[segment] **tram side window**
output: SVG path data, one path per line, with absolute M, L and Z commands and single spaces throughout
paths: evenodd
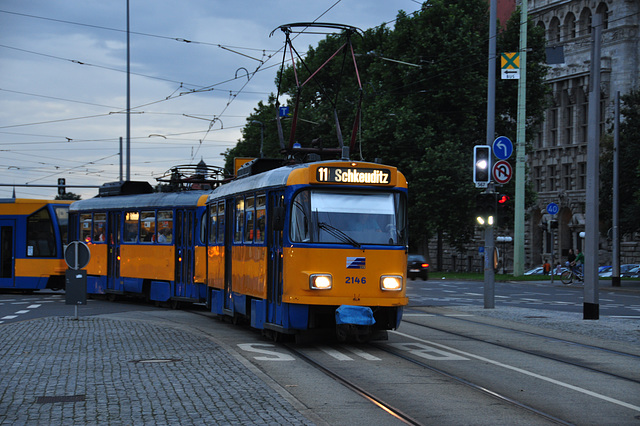
M 140 217 L 140 242 L 151 242 L 155 241 L 155 234 L 156 230 L 155 219 L 155 211 L 142 211 Z
M 264 242 L 266 225 L 266 195 L 258 195 L 257 199 L 256 208 L 256 242 Z
M 217 221 L 218 215 L 217 208 L 217 204 L 211 204 L 209 207 L 209 236 L 208 240 L 209 244 L 215 244 L 217 236 Z
M 310 207 L 310 196 L 309 191 L 302 191 L 296 195 L 292 205 L 291 220 L 291 240 L 299 242 L 306 242 L 310 241 L 310 220 L 311 216 Z
M 242 236 L 244 217 L 244 199 L 240 198 L 236 203 L 235 215 L 234 232 L 234 242 L 238 243 L 242 241 Z
M 63 206 L 54 206 L 54 210 L 56 217 L 62 243 L 68 242 L 68 237 L 69 215 L 69 209 L 67 205 Z
M 80 231 L 81 241 L 88 243 L 92 241 L 91 233 L 92 229 L 92 214 L 80 214 Z
M 254 229 L 255 207 L 255 198 L 252 196 L 246 198 L 245 203 L 245 215 L 246 219 L 245 232 L 245 242 L 252 242 L 254 238 Z
M 27 220 L 27 255 L 37 257 L 56 257 L 56 247 L 54 235 L 53 221 L 47 209 L 43 208 L 29 216 Z
M 225 234 L 225 205 L 224 201 L 218 202 L 218 235 L 217 242 L 220 244 L 224 244 Z
M 173 211 L 158 211 L 158 234 L 157 243 L 171 243 L 173 238 Z
M 138 232 L 138 224 L 139 214 L 136 210 L 135 212 L 126 212 L 125 217 L 124 238 L 122 239 L 126 242 L 137 242 Z
M 201 244 L 206 244 L 208 240 L 207 235 L 207 230 L 208 226 L 207 225 L 209 220 L 206 211 L 202 215 L 200 219 L 200 238 L 198 243 Z M 196 214 L 197 216 L 197 211 Z
M 93 242 L 104 242 L 106 239 L 106 213 L 94 213 L 93 230 Z

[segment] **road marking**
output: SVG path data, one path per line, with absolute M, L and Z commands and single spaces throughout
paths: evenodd
M 397 348 L 401 350 L 407 351 L 414 355 L 430 360 L 441 361 L 452 361 L 468 360 L 468 358 L 425 345 L 418 343 L 390 343 L 389 345 Z
M 352 347 L 345 345 L 340 346 L 345 350 L 350 352 L 364 359 L 371 361 L 381 361 L 381 359 L 375 356 L 363 351 L 362 350 L 358 348 Z
M 0 318 L 2 320 L 8 320 L 17 318 L 17 315 L 7 315 L 7 316 Z
M 323 346 L 321 346 L 318 348 L 327 354 L 340 361 L 352 361 L 354 360 L 350 357 L 336 350 L 329 347 Z
M 29 306 L 28 305 L 27 309 L 33 309 L 37 308 L 41 306 L 40 304 L 34 304 Z
M 576 386 L 516 367 L 463 351 L 440 344 L 415 337 L 398 331 L 390 330 L 390 332 L 404 337 L 431 345 L 440 347 L 451 352 L 455 352 L 467 357 L 474 358 L 481 361 L 535 378 L 573 390 L 602 400 L 628 408 L 640 412 L 640 406 L 635 405 L 622 401 Z
M 248 352 L 252 352 L 262 354 L 267 356 L 255 356 L 254 359 L 261 361 L 294 361 L 295 359 L 293 356 L 279 352 L 271 351 L 264 349 L 259 348 L 273 348 L 276 346 L 271 344 L 251 343 L 246 344 L 238 344 L 237 346 L 243 350 Z
M 24 314 L 30 312 L 30 310 L 26 309 L 28 310 L 20 310 L 15 312 L 15 314 Z
M 437 315 L 431 314 L 413 314 L 405 313 L 404 312 L 403 317 L 410 317 L 408 316 L 415 317 L 434 317 Z

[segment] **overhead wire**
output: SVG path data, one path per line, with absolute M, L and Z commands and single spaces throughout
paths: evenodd
M 278 66 L 278 64 L 265 67 L 266 62 L 270 60 L 273 55 L 268 55 L 265 60 L 264 54 L 269 50 L 263 49 L 256 49 L 212 43 L 202 42 L 180 38 L 163 36 L 137 32 L 131 32 L 131 34 L 174 40 L 181 42 L 209 45 L 218 47 L 257 61 L 261 62 L 251 74 L 247 73 L 247 80 L 238 91 L 229 91 L 229 99 L 220 114 L 216 115 L 210 120 L 210 124 L 199 144 L 195 154 L 197 154 L 203 142 L 208 136 L 210 132 L 218 130 L 212 128 L 216 121 L 223 117 L 225 113 L 233 101 L 237 98 L 240 93 L 243 93 L 250 82 L 252 77 L 258 72 Z M 174 80 L 133 73 L 135 75 L 162 80 L 179 84 L 184 88 L 184 85 L 196 87 L 196 89 L 188 90 L 175 96 L 179 89 L 178 89 L 170 96 L 161 100 L 147 103 L 133 108 L 136 109 L 172 99 L 186 94 L 197 93 L 207 89 L 198 85 L 180 82 Z M 83 61 L 75 60 L 26 50 L 4 45 L 0 45 L 6 48 L 13 49 L 56 59 L 63 60 L 82 65 L 92 66 L 118 72 L 124 72 L 114 68 L 91 64 Z M 49 18 L 0 10 L 0 12 L 23 16 L 33 18 L 42 19 L 69 24 L 79 25 L 113 31 L 125 32 L 122 30 Z M 105 116 L 125 112 L 123 108 L 116 112 L 112 112 L 96 115 L 30 123 L 32 125 L 46 124 L 60 122 Z M 258 59 L 248 55 L 235 51 L 238 50 L 254 50 L 263 52 L 263 59 Z M 342 1 L 338 0 L 317 18 L 314 23 Z M 48 96 L 35 94 L 24 92 L 12 91 L 5 89 L 3 90 L 7 91 L 46 98 Z M 238 79 L 235 77 L 207 87 L 210 88 Z M 57 100 L 63 100 L 73 102 L 83 103 L 85 102 L 52 97 L 48 97 Z M 2 126 L 1 128 L 6 128 L 26 126 L 30 124 L 21 124 L 23 125 Z M 105 105 L 86 103 L 90 105 L 113 108 Z M 66 142 L 72 142 L 68 137 Z M 187 132 L 191 134 L 201 132 Z M 238 78 L 243 78 L 246 76 L 242 76 Z M 60 141 L 62 144 L 66 141 Z

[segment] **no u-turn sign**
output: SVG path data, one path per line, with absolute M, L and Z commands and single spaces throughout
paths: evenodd
M 512 176 L 513 172 L 511 165 L 506 161 L 502 160 L 495 163 L 492 170 L 494 179 L 496 183 L 500 184 L 504 184 L 510 181 Z

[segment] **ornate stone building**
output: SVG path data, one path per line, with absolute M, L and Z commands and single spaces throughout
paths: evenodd
M 604 133 L 606 122 L 613 117 L 615 93 L 627 94 L 631 88 L 640 89 L 640 0 L 528 0 L 528 12 L 533 22 L 545 29 L 550 69 L 547 78 L 552 94 L 543 125 L 532 144 L 532 149 L 527 153 L 528 179 L 538 194 L 538 203 L 527 214 L 525 229 L 525 268 L 540 265 L 546 260 L 551 260 L 552 247 L 558 261 L 559 256 L 564 258 L 569 248 L 582 249 L 585 218 L 586 174 L 589 72 L 591 53 L 592 16 L 600 13 L 603 18 L 601 57 L 601 107 L 600 128 Z M 470 245 L 468 251 L 461 253 L 445 248 L 442 257 L 444 270 L 482 271 L 482 255 L 478 249 L 482 244 L 482 234 L 477 232 L 477 243 Z M 621 263 L 640 262 L 640 248 L 637 235 L 626 235 L 621 246 Z M 606 229 L 601 229 L 600 264 L 611 264 L 611 243 Z M 552 202 L 559 205 L 558 228 L 551 233 L 547 224 L 552 217 L 546 213 L 546 206 Z M 506 270 L 512 270 L 513 245 L 496 242 L 496 246 L 506 258 Z M 429 256 L 435 265 L 436 253 L 436 242 L 429 242 Z
M 624 95 L 631 89 L 640 87 L 640 2 L 636 0 L 534 0 L 527 3 L 533 23 L 544 28 L 551 59 L 547 80 L 552 90 L 551 106 L 546 112 L 544 125 L 533 142 L 532 152 L 528 153 L 529 178 L 538 194 L 538 203 L 530 212 L 527 230 L 526 257 L 532 265 L 539 265 L 549 257 L 553 243 L 555 253 L 565 256 L 569 248 L 581 249 L 583 244 L 581 233 L 584 229 L 586 177 L 589 71 L 591 59 L 592 16 L 602 14 L 601 79 L 601 106 L 600 129 L 604 134 L 606 122 L 613 117 L 615 95 L 617 91 Z M 625 236 L 628 244 L 623 244 L 621 263 L 640 260 L 637 250 L 637 236 Z M 560 206 L 557 231 L 553 232 L 554 241 L 546 223 L 552 218 L 546 213 L 546 207 L 552 201 Z M 601 229 L 600 263 L 610 263 L 610 246 L 606 229 Z

